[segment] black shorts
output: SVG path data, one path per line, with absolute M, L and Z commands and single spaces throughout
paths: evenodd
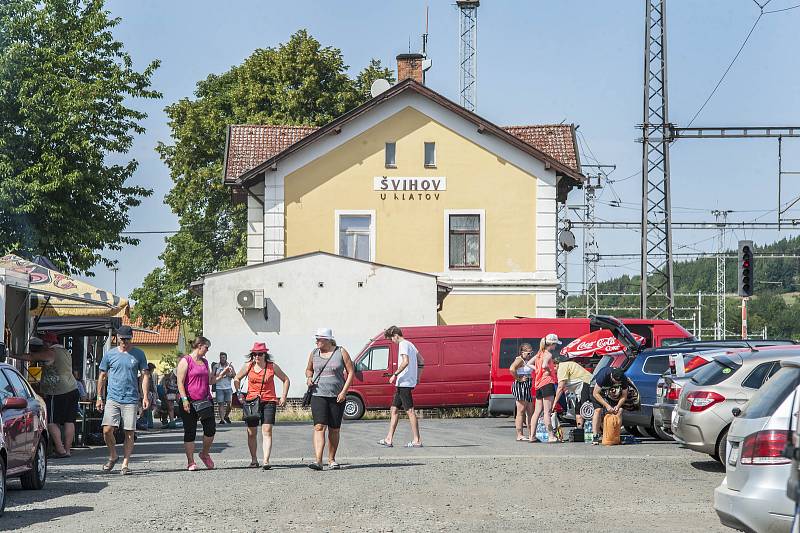
M 402 408 L 403 410 L 407 411 L 414 408 L 412 392 L 414 387 L 397 387 L 392 402 L 392 407 Z
M 552 398 L 555 396 L 555 385 L 551 383 L 540 388 L 536 389 L 535 398 L 537 399 Z
M 334 429 L 340 429 L 346 402 L 337 402 L 337 397 L 332 397 L 312 396 L 311 403 L 311 408 L 313 420 L 315 425 L 324 425 Z
M 46 401 L 49 423 L 57 424 L 74 423 L 77 416 L 79 397 L 78 389 L 75 389 L 62 395 L 46 395 Z
M 588 383 L 584 383 L 580 388 L 580 391 L 578 395 L 577 408 L 579 410 L 581 405 L 585 403 L 590 400 L 590 386 Z
M 277 403 L 273 401 L 268 402 L 261 402 L 260 407 L 260 419 L 246 420 L 247 427 L 258 427 L 259 425 L 268 424 L 274 425 L 276 420 Z

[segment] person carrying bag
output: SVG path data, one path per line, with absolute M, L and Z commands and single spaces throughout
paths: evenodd
M 276 420 L 277 406 L 285 406 L 290 384 L 290 380 L 278 365 L 273 362 L 264 343 L 256 342 L 250 352 L 251 364 L 238 372 L 234 379 L 234 388 L 239 391 L 241 380 L 246 374 L 248 382 L 248 393 L 242 402 L 243 410 L 243 417 L 247 427 L 248 445 L 251 457 L 250 468 L 256 468 L 260 466 L 256 458 L 257 442 L 257 428 L 261 425 L 263 456 L 263 469 L 268 470 L 272 468 L 269 462 L 272 444 L 272 428 Z M 276 393 L 274 379 L 276 375 L 283 383 L 282 396 L 278 400 Z
M 178 389 L 181 396 L 181 404 L 180 415 L 183 421 L 184 437 L 184 446 L 187 459 L 187 469 L 194 472 L 198 469 L 194 459 L 195 443 L 198 420 L 202 424 L 203 432 L 203 446 L 199 457 L 208 469 L 214 469 L 215 465 L 210 455 L 210 448 L 213 442 L 216 431 L 213 407 L 210 391 L 210 385 L 216 383 L 216 376 L 211 369 L 205 357 L 212 343 L 206 337 L 198 336 L 192 344 L 192 352 L 180 359 L 176 371 Z

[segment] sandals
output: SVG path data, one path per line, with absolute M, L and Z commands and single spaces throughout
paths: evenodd
M 315 463 L 311 463 L 307 466 L 311 469 L 317 471 L 322 471 L 323 469 L 322 465 L 314 462 Z
M 264 464 L 262 467 L 262 469 L 266 471 L 271 469 L 271 465 L 267 464 Z
M 408 442 L 405 446 L 407 448 L 419 448 L 423 447 L 423 444 L 421 443 Z
M 334 461 L 333 461 L 328 464 L 328 468 L 332 470 L 334 470 L 341 469 L 341 465 Z
M 119 459 L 119 457 L 116 458 L 112 460 L 109 460 L 103 465 L 102 470 L 103 473 L 110 473 L 113 469 Z
M 517 443 L 518 442 L 528 441 L 529 439 L 523 436 L 518 436 L 516 439 Z
M 258 462 L 257 461 L 253 461 L 249 464 L 248 468 L 259 468 L 260 466 Z
M 130 466 L 123 466 L 121 469 L 120 474 L 123 475 L 130 475 L 132 474 L 132 470 L 128 467 Z
M 388 442 L 384 439 L 382 439 L 377 442 L 378 445 L 390 448 L 394 446 L 393 445 L 391 442 Z
M 198 454 L 198 455 L 206 467 L 206 468 L 210 470 L 215 468 L 215 465 L 209 454 L 205 454 L 202 453 Z

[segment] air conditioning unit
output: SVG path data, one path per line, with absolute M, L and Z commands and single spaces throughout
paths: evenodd
M 237 304 L 239 309 L 264 309 L 264 290 L 240 290 L 237 295 Z

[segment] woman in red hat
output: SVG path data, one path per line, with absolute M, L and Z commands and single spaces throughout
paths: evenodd
M 261 425 L 263 458 L 263 470 L 271 469 L 270 460 L 272 441 L 272 428 L 275 423 L 277 407 L 285 405 L 290 385 L 290 380 L 280 367 L 271 360 L 267 346 L 261 342 L 255 342 L 250 352 L 250 364 L 242 367 L 234 378 L 234 389 L 238 391 L 243 377 L 247 376 L 247 385 L 248 389 L 245 401 L 259 400 L 260 419 L 246 420 L 249 452 L 251 456 L 250 468 L 258 468 L 259 464 L 256 457 L 257 443 L 257 427 Z M 281 398 L 277 399 L 274 380 L 275 375 L 283 382 L 283 388 Z

